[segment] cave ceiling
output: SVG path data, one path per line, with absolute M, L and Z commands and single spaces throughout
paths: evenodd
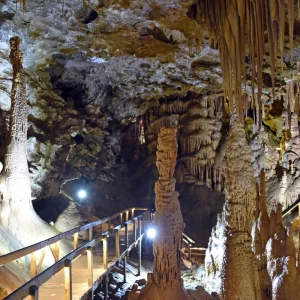
M 222 178 L 213 168 L 221 165 L 222 144 L 226 138 L 226 118 L 218 113 L 227 109 L 217 108 L 223 93 L 223 82 L 219 51 L 205 33 L 203 41 L 199 40 L 199 28 L 195 20 L 194 1 L 164 0 L 77 1 L 71 0 L 58 1 L 26 0 L 24 12 L 21 3 L 10 0 L 0 0 L 0 104 L 1 156 L 4 148 L 10 102 L 10 86 L 11 70 L 8 58 L 10 36 L 17 35 L 21 36 L 28 86 L 27 90 L 29 113 L 28 146 L 29 166 L 32 178 L 33 197 L 38 199 L 57 195 L 63 182 L 83 176 L 89 179 L 107 183 L 115 182 L 125 171 L 116 166 L 119 162 L 144 159 L 143 167 L 153 166 L 155 160 L 150 158 L 156 146 L 155 142 L 159 126 L 155 124 L 179 124 L 180 139 L 179 156 L 186 169 L 183 181 L 201 186 L 205 180 L 207 187 L 222 191 Z M 270 149 L 279 147 L 283 124 L 283 99 L 287 92 L 287 81 L 296 79 L 299 66 L 297 62 L 300 56 L 300 21 L 296 19 L 294 26 L 294 37 L 293 62 L 291 59 L 287 25 L 284 48 L 283 69 L 276 73 L 275 99 L 272 94 L 271 59 L 269 55 L 264 57 L 262 98 L 264 105 L 265 142 L 270 146 L 268 158 L 279 159 Z M 245 123 L 246 132 L 253 149 L 253 165 L 258 169 L 262 141 L 255 140 L 252 128 L 253 120 L 250 111 Z M 147 154 L 137 150 L 141 137 L 141 126 L 144 121 Z M 191 145 L 184 140 L 186 136 L 199 137 L 205 146 L 201 151 L 195 154 L 200 145 L 197 141 Z M 250 74 L 243 86 L 245 93 L 251 94 L 252 84 Z M 245 55 L 247 73 L 251 72 L 249 57 Z M 207 178 L 217 176 L 221 179 L 207 183 Z M 275 170 L 272 164 L 271 178 Z

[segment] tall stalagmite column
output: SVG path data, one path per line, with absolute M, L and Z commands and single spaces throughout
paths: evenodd
M 245 132 L 243 127 L 239 120 L 233 116 L 231 120 L 231 126 L 229 134 L 225 156 L 225 202 L 222 215 L 212 233 L 205 259 L 208 280 L 213 282 L 215 288 L 220 295 L 221 300 L 256 300 L 260 299 L 260 292 L 257 267 L 255 257 L 252 251 L 252 241 L 251 234 L 257 200 L 256 187 L 253 168 L 251 162 L 251 150 L 245 137 Z
M 226 151 L 225 184 L 225 190 L 226 200 L 224 208 L 224 218 L 226 226 L 226 243 L 224 257 L 224 263 L 221 269 L 221 278 L 223 279 L 221 285 L 221 300 L 253 300 L 260 299 L 260 295 L 257 269 L 254 256 L 251 245 L 252 241 L 251 234 L 256 206 L 256 187 L 253 168 L 251 162 L 251 150 L 245 137 L 245 132 L 241 123 L 233 115 L 228 141 L 228 147 Z
M 180 261 L 180 251 L 183 228 L 183 221 L 180 206 L 178 199 L 178 194 L 175 190 L 176 181 L 173 177 L 176 164 L 177 152 L 176 131 L 172 128 L 162 128 L 158 137 L 157 156 L 157 165 L 160 176 L 158 181 L 155 182 L 156 204 L 156 208 L 155 225 L 158 229 L 158 236 L 154 243 L 154 281 L 159 287 L 164 288 L 169 285 L 174 286 L 180 279 L 180 273 L 179 269 Z
M 1 183 L 0 187 L 3 195 L 3 199 L 0 203 L 0 224 L 6 228 L 21 241 L 24 245 L 28 245 L 57 234 L 56 231 L 38 217 L 33 208 L 31 200 L 31 192 L 30 177 L 27 160 L 27 112 L 26 83 L 22 63 L 23 59 L 23 55 L 19 48 L 20 44 L 20 37 L 13 37 L 10 40 L 11 53 L 10 51 L 10 59 L 13 71 L 13 78 L 11 96 L 11 107 L 8 145 L 6 151 L 3 171 L 1 175 Z
M 156 201 L 155 227 L 157 231 L 157 236 L 153 243 L 154 262 L 153 279 L 151 286 L 147 286 L 141 295 L 141 299 L 153 300 L 158 299 L 162 300 L 189 299 L 189 296 L 184 292 L 181 280 L 180 267 L 180 250 L 182 238 L 183 226 L 183 221 L 180 206 L 178 199 L 178 194 L 175 190 L 176 181 L 173 177 L 176 164 L 177 153 L 176 130 L 173 128 L 162 127 L 158 137 L 157 156 L 157 165 L 159 173 L 159 180 L 155 183 Z
M 5 187 L 3 193 L 3 198 L 4 198 L 1 211 L 1 219 L 2 223 L 12 230 L 15 234 L 17 224 L 12 215 L 15 210 L 21 209 L 25 206 L 31 206 L 31 194 L 30 179 L 26 155 L 27 153 L 26 147 L 27 143 L 27 112 L 26 89 L 26 85 L 24 76 L 22 63 L 23 59 L 23 55 L 19 48 L 20 44 L 20 37 L 13 37 L 10 41 L 11 50 L 10 55 L 10 59 L 13 70 L 13 79 L 11 95 L 11 101 L 10 121 L 8 146 L 6 151 L 3 174 L 3 179 Z

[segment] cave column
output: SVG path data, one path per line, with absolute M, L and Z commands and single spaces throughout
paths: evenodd
M 158 236 L 153 245 L 154 257 L 154 281 L 159 287 L 164 288 L 169 285 L 173 285 L 180 280 L 180 272 L 179 268 L 180 262 L 180 251 L 183 228 L 183 221 L 180 207 L 178 199 L 178 194 L 175 190 L 176 181 L 173 177 L 176 164 L 177 152 L 176 131 L 172 128 L 162 128 L 158 138 L 157 157 L 157 165 L 159 173 L 159 179 L 155 185 L 156 200 L 155 202 L 156 206 L 155 225 L 158 231 Z
M 171 127 L 162 127 L 158 137 L 157 154 L 157 166 L 159 174 L 159 178 L 155 184 L 155 188 L 156 198 L 155 202 L 156 206 L 156 211 L 154 224 L 157 234 L 154 240 L 153 245 L 154 262 L 153 279 L 149 280 L 147 286 L 141 293 L 140 299 L 149 300 L 151 299 L 178 300 L 190 299 L 190 296 L 184 291 L 181 278 L 180 265 L 180 250 L 182 241 L 183 225 L 183 221 L 178 196 L 179 195 L 175 190 L 176 181 L 173 177 L 176 165 L 177 153 L 177 149 L 176 130 Z M 152 278 L 152 275 L 147 278 Z

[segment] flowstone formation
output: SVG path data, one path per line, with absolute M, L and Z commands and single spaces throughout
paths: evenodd
M 251 154 L 250 149 L 246 141 L 243 128 L 239 122 L 235 120 L 229 134 L 228 147 L 226 151 L 225 186 L 225 192 L 226 200 L 222 214 L 218 219 L 217 225 L 213 228 L 205 259 L 205 264 L 207 275 L 207 288 L 218 292 L 221 300 L 249 299 L 254 300 L 289 300 L 300 299 L 298 291 L 300 276 L 298 260 L 294 243 L 296 224 L 289 224 L 286 229 L 282 222 L 282 206 L 278 203 L 276 211 L 272 210 L 269 217 L 267 205 L 265 174 L 263 169 L 260 174 L 260 185 L 255 184 L 251 162 Z
M 259 299 L 260 294 L 257 268 L 255 262 L 255 257 L 251 246 L 252 242 L 251 233 L 256 205 L 256 189 L 253 170 L 251 163 L 251 150 L 246 140 L 243 126 L 237 118 L 233 115 L 231 122 L 231 126 L 227 142 L 228 144 L 225 155 L 225 198 L 226 200 L 221 217 L 219 217 L 217 226 L 213 230 L 206 254 L 205 261 L 205 265 L 209 284 L 219 293 L 222 300 L 254 300 Z
M 261 300 L 296 300 L 300 299 L 299 288 L 300 279 L 299 262 L 299 251 L 297 258 L 294 242 L 294 227 L 292 223 L 285 228 L 282 223 L 282 207 L 279 203 L 276 210 L 272 210 L 269 217 L 267 210 L 265 183 L 265 172 L 262 170 L 260 177 L 260 194 L 258 198 L 258 202 L 256 215 L 257 217 L 253 227 L 253 251 L 257 259 L 261 296 Z
M 162 127 L 158 137 L 157 154 L 157 165 L 159 173 L 159 180 L 155 183 L 156 201 L 156 212 L 154 225 L 157 231 L 157 237 L 153 244 L 154 262 L 153 281 L 148 283 L 146 287 L 141 293 L 140 299 L 147 300 L 169 300 L 174 299 L 182 300 L 191 298 L 184 292 L 180 272 L 180 251 L 183 228 L 183 222 L 178 198 L 178 194 L 175 190 L 175 185 L 176 181 L 173 177 L 176 164 L 177 153 L 176 130 L 170 127 Z

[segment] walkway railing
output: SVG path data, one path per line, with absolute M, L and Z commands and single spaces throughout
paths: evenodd
M 282 218 L 285 219 L 292 215 L 292 214 L 294 215 L 293 218 L 296 219 L 299 215 L 300 217 L 300 199 L 296 200 L 291 206 L 287 207 L 282 213 Z M 291 223 L 294 220 L 290 220 Z
M 134 207 L 98 221 L 81 226 L 38 243 L 0 257 L 0 266 L 30 254 L 30 266 L 31 280 L 26 283 L 3 300 L 16 300 L 23 299 L 30 295 L 32 299 L 39 299 L 39 288 L 58 272 L 64 269 L 65 285 L 65 300 L 72 300 L 72 261 L 87 252 L 88 285 L 90 289 L 83 295 L 81 299 L 90 299 L 94 291 L 106 278 L 106 300 L 108 290 L 107 285 L 108 281 L 107 276 L 122 259 L 124 263 L 124 274 L 126 282 L 126 267 L 127 253 L 134 247 L 138 245 L 139 249 L 138 269 L 140 274 L 141 262 L 141 243 L 143 236 L 146 222 L 150 220 L 148 209 L 144 208 Z M 94 281 L 93 274 L 93 254 L 92 249 L 102 242 L 103 248 L 103 263 L 105 271 L 99 278 Z M 108 255 L 107 238 L 114 232 L 116 249 L 116 258 L 112 265 L 108 266 L 107 259 Z M 69 237 L 73 237 L 74 241 L 74 250 L 60 260 L 60 241 Z M 38 274 L 42 266 L 46 247 L 50 247 L 52 253 L 55 260 L 55 263 L 44 271 Z M 88 231 L 89 237 L 89 241 L 78 248 L 78 233 Z M 126 250 L 120 254 L 120 230 L 125 228 L 125 240 Z M 133 224 L 134 238 L 134 242 L 129 245 L 128 232 L 128 225 Z M 93 228 L 101 224 L 102 232 L 93 238 Z M 38 265 L 36 259 L 36 251 L 43 249 Z M 119 219 L 117 226 L 110 228 L 113 220 Z M 108 223 L 108 231 L 103 232 L 103 224 Z M 145 211 L 138 216 L 134 217 L 135 211 Z M 125 222 L 122 221 L 125 213 Z M 131 220 L 129 220 L 129 214 L 131 214 Z
M 195 241 L 190 237 L 187 234 L 183 233 L 182 235 L 183 245 L 187 250 L 187 258 L 190 262 L 191 261 L 193 256 L 205 256 L 205 252 L 207 248 L 197 246 Z M 185 255 L 185 253 L 181 253 L 184 255 Z

